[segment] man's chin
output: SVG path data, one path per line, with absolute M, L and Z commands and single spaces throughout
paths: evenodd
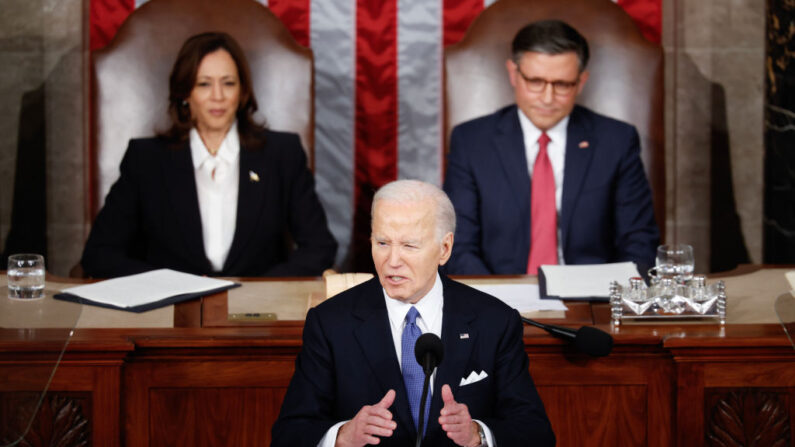
M 545 111 L 534 110 L 532 115 L 528 116 L 530 120 L 537 128 L 547 130 L 552 127 L 562 120 L 565 115 L 562 115 L 560 111 L 556 110 L 543 110 Z
M 553 116 L 552 118 L 548 117 L 544 117 L 543 119 L 539 118 L 533 121 L 533 124 L 538 128 L 544 130 L 548 130 L 556 125 L 560 120 L 556 120 Z
M 404 302 L 408 302 L 409 298 L 409 295 L 405 286 L 398 286 L 390 285 L 384 288 L 388 296 L 393 299 Z
M 385 288 L 386 292 L 389 297 L 393 299 L 401 301 L 405 301 L 406 297 L 405 293 L 403 293 L 401 289 L 397 288 Z

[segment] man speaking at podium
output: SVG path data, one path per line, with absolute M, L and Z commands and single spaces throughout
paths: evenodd
M 425 427 L 422 446 L 547 446 L 556 443 L 553 432 L 528 370 L 528 360 L 522 340 L 522 326 L 518 313 L 497 299 L 439 274 L 438 267 L 446 263 L 452 250 L 456 216 L 450 200 L 438 187 L 418 181 L 400 180 L 383 186 L 374 197 L 372 211 L 372 254 L 378 277 L 337 295 L 308 312 L 303 333 L 303 346 L 278 419 L 273 427 L 273 446 L 406 446 L 414 444 L 420 423 Z M 422 332 L 440 336 L 444 355 L 431 377 L 429 399 L 425 406 L 424 421 L 418 421 L 424 374 L 414 355 L 414 342 Z

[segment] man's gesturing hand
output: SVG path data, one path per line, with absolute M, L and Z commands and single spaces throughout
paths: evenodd
M 392 404 L 396 395 L 395 391 L 390 389 L 383 398 L 379 402 L 372 406 L 368 405 L 361 408 L 354 418 L 340 427 L 335 445 L 339 447 L 359 447 L 368 444 L 378 444 L 381 440 L 375 436 L 388 437 L 392 435 L 393 431 L 396 427 L 396 423 L 392 419 L 392 414 L 388 409 Z
M 449 438 L 459 446 L 465 446 L 479 445 L 480 441 L 477 424 L 470 416 L 467 405 L 455 401 L 450 386 L 446 384 L 442 386 L 441 393 L 444 405 L 440 413 L 439 422 Z

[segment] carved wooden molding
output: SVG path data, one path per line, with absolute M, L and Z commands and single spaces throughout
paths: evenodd
M 36 416 L 28 431 L 18 446 L 23 447 L 55 446 L 60 447 L 81 447 L 90 445 L 90 425 L 84 414 L 85 397 L 53 395 L 48 394 L 43 400 Z M 28 427 L 32 414 L 35 410 L 38 398 L 36 393 L 3 393 L 2 402 L 4 414 L 11 416 L 6 421 L 0 440 L 3 445 L 16 441 L 16 437 Z
M 777 390 L 754 388 L 731 390 L 717 390 L 705 393 L 706 413 L 705 428 L 706 444 L 712 446 L 761 446 L 784 447 L 790 445 L 790 414 L 789 393 L 785 390 Z

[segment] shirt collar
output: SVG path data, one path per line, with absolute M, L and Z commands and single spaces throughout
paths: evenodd
M 230 128 L 221 144 L 215 157 L 232 165 L 236 160 L 239 154 L 240 149 L 239 136 L 237 130 L 237 124 L 235 120 Z M 214 157 L 206 147 L 195 127 L 192 127 L 189 133 L 189 137 L 191 153 L 194 169 L 198 169 L 206 159 Z
M 536 127 L 524 113 L 517 107 L 520 124 L 525 140 L 528 141 L 536 142 L 543 132 Z M 546 132 L 549 137 L 551 142 L 555 143 L 559 143 L 565 140 L 570 115 L 567 115 L 560 121 Z
M 440 276 L 437 271 L 435 282 L 431 290 L 415 304 L 408 303 L 395 299 L 389 297 L 382 287 L 384 297 L 391 326 L 395 329 L 402 329 L 403 324 L 406 316 L 411 307 L 415 307 L 423 321 L 426 330 L 433 328 L 440 317 L 441 317 L 443 305 L 443 287 Z

